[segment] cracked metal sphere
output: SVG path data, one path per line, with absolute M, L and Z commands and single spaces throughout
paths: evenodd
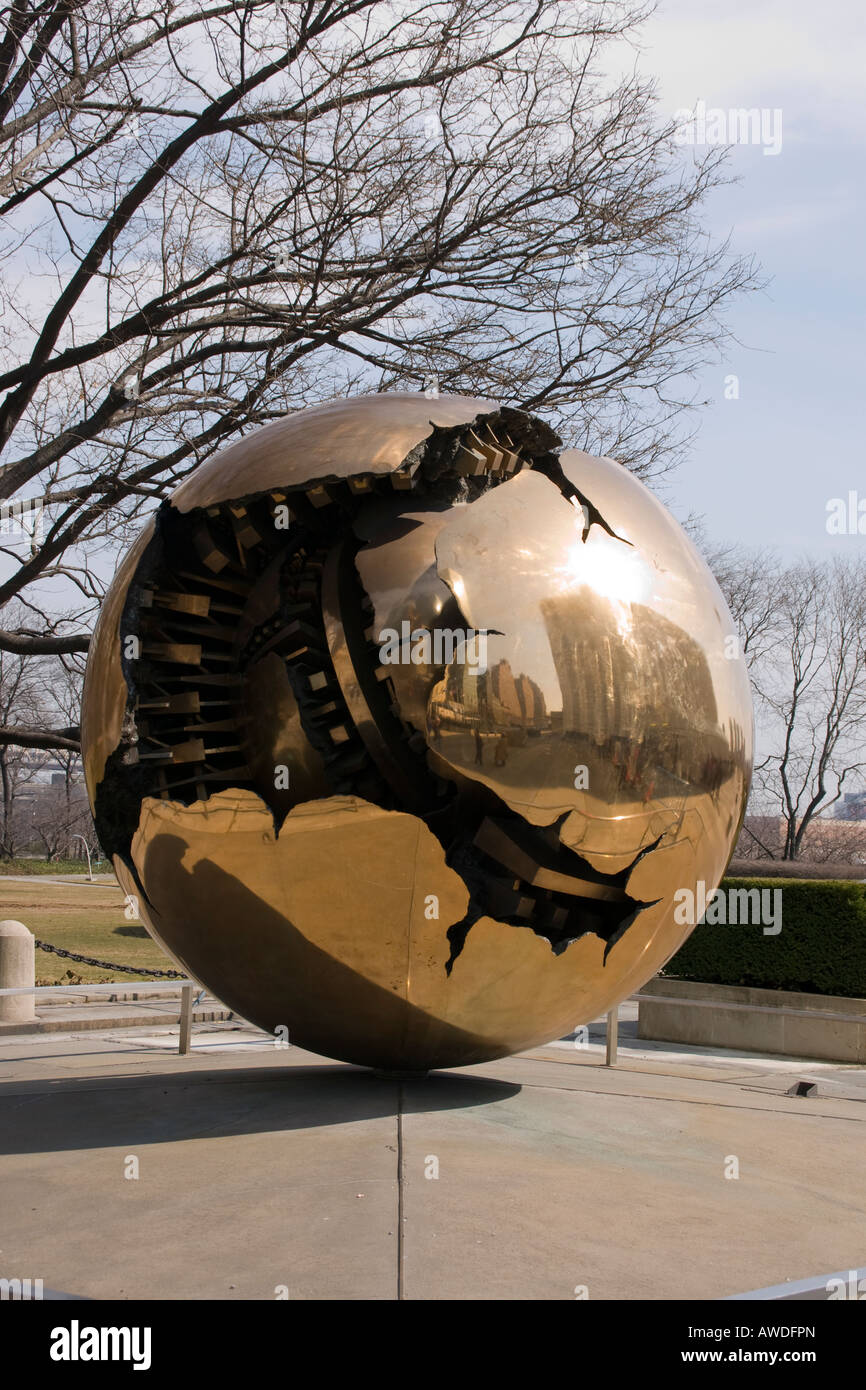
M 340 401 L 300 412 L 249 435 L 198 468 L 149 523 L 121 566 L 102 610 L 88 665 L 82 725 L 87 780 L 100 839 L 151 932 L 180 965 L 239 1014 L 307 1049 L 356 1063 L 409 1071 L 474 1063 L 546 1042 L 603 1014 L 659 970 L 689 933 L 674 895 L 703 881 L 709 894 L 724 873 L 744 812 L 752 755 L 749 687 L 723 596 L 686 536 L 655 497 L 618 464 L 570 449 L 534 417 L 485 400 L 388 393 Z

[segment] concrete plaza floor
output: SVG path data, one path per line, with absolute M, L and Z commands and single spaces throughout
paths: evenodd
M 494 1063 L 412 1081 L 385 1079 L 290 1048 L 286 1050 L 241 1022 L 199 1027 L 191 1057 L 178 1057 L 176 1027 L 20 1036 L 0 1039 L 0 1277 L 42 1278 L 46 1287 L 98 1299 L 249 1299 L 572 1300 L 584 1292 L 591 1299 L 714 1299 L 766 1285 L 866 1265 L 866 1204 L 863 1177 L 866 1069 L 639 1043 L 625 1022 L 618 1066 L 606 1069 L 597 1028 L 587 1048 L 563 1043 Z M 799 1077 L 817 1083 L 817 1095 L 800 1098 L 785 1093 Z

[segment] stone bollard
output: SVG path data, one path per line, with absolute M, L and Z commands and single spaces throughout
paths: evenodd
M 32 988 L 35 981 L 35 938 L 23 924 L 14 920 L 0 921 L 0 989 L 11 988 Z M 35 1021 L 35 995 L 0 995 L 0 1023 L 20 1023 Z

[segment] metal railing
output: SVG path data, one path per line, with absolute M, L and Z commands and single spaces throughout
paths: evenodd
M 181 992 L 179 1015 L 179 1055 L 188 1055 L 191 1049 L 192 1014 L 195 1006 L 207 993 L 195 980 L 182 979 L 178 981 L 160 981 L 137 984 L 130 988 L 119 987 L 117 983 L 18 987 L 12 988 L 0 988 L 0 997 L 33 995 L 38 996 L 69 994 L 100 994 L 115 995 L 127 993 L 138 995 L 145 993 Z M 23 1031 L 28 1029 L 28 1022 L 22 1021 L 20 1025 Z M 198 998 L 193 999 L 197 990 Z
M 791 1280 L 784 1283 L 730 1296 L 724 1301 L 811 1301 L 862 1300 L 866 1294 L 866 1266 L 861 1268 L 838 1271 L 834 1274 L 815 1276 L 799 1280 Z
M 65 994 L 93 994 L 148 993 L 181 991 L 179 1018 L 179 1055 L 188 1055 L 191 1049 L 192 1010 L 207 993 L 197 982 L 187 979 L 176 981 L 159 981 L 137 984 L 127 990 L 116 983 L 20 987 L 16 988 L 0 988 L 0 997 L 31 995 L 38 996 Z M 616 1065 L 618 1054 L 618 1031 L 619 1009 L 615 1008 L 606 1015 L 606 1051 L 605 1064 L 609 1066 Z M 193 1000 L 195 990 L 199 991 L 197 999 Z M 22 1028 L 27 1028 L 28 1024 L 22 1023 Z

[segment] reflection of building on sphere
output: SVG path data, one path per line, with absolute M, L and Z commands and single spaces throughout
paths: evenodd
M 431 707 L 441 721 L 449 721 L 454 727 L 464 724 L 491 729 L 504 726 L 516 729 L 540 729 L 548 726 L 548 719 L 544 695 L 537 683 L 522 672 L 515 680 L 507 659 L 502 659 L 490 670 L 478 675 L 471 684 L 463 681 L 458 668 L 454 667 L 441 685 L 435 686 L 430 698 Z
M 474 1062 L 546 1041 L 612 1007 L 669 959 L 686 932 L 672 920 L 675 890 L 721 877 L 741 819 L 749 775 L 751 712 L 743 667 L 722 655 L 730 623 L 717 588 L 681 530 L 645 489 L 614 463 L 564 449 L 546 425 L 521 412 L 458 397 L 393 394 L 348 400 L 297 413 L 241 440 L 196 470 L 150 523 L 120 569 L 104 606 L 89 662 L 83 721 L 86 771 L 100 837 L 157 940 L 231 1007 L 269 1030 L 285 1025 L 294 1043 L 353 1062 L 414 1069 Z M 381 633 L 414 633 L 410 644 L 383 660 Z
M 600 763 L 595 783 L 608 767 L 633 784 L 642 784 L 652 796 L 663 778 L 672 797 L 679 786 L 715 790 L 742 759 L 742 729 L 731 747 L 728 734 L 719 727 L 713 681 L 706 655 L 694 638 L 666 617 L 638 603 L 631 604 L 627 634 L 620 633 L 612 603 L 584 585 L 574 597 L 544 601 L 541 606 L 563 695 L 562 731 L 586 742 L 586 753 Z

